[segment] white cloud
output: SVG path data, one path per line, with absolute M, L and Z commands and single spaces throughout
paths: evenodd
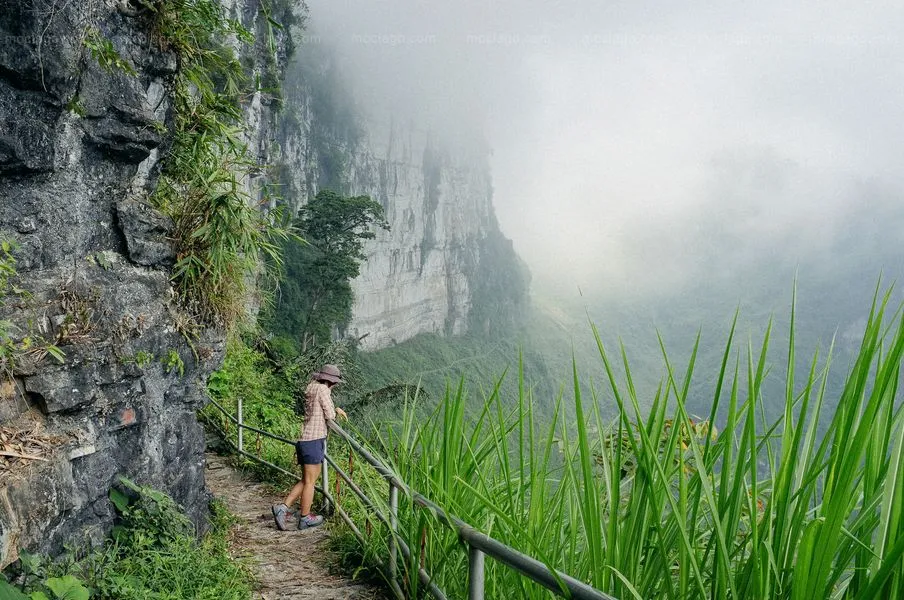
M 681 283 L 712 269 L 742 268 L 759 257 L 784 252 L 791 263 L 824 253 L 828 261 L 839 251 L 836 241 L 863 203 L 876 202 L 870 182 L 884 189 L 882 202 L 900 201 L 904 183 L 898 149 L 904 130 L 899 108 L 904 105 L 904 6 L 899 2 L 844 3 L 838 2 L 685 3 L 558 1 L 431 2 L 408 0 L 365 2 L 311 2 L 312 24 L 337 44 L 363 95 L 423 119 L 460 125 L 469 118 L 483 131 L 492 149 L 497 211 L 502 226 L 532 268 L 537 282 L 642 290 Z M 899 265 L 872 265 L 867 255 L 860 259 L 876 272 Z M 888 230 L 904 230 L 901 220 L 883 223 Z

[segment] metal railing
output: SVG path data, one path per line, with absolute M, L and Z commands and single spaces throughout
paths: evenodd
M 388 561 L 377 560 L 379 568 L 384 569 L 391 589 L 397 598 L 404 599 L 404 593 L 398 583 L 398 552 L 411 562 L 411 549 L 398 534 L 398 495 L 400 491 L 411 498 L 413 505 L 429 510 L 439 522 L 453 530 L 468 550 L 468 599 L 483 600 L 485 589 L 485 555 L 493 559 L 562 597 L 580 600 L 612 600 L 616 599 L 481 532 L 407 486 L 393 471 L 332 420 L 329 424 L 330 430 L 340 437 L 387 481 L 389 515 L 385 515 L 329 454 L 325 455 L 322 472 L 322 486 L 315 486 L 363 545 L 367 541 L 351 518 L 329 491 L 329 469 L 333 470 L 343 480 L 374 516 L 385 524 L 391 532 Z M 237 445 L 232 443 L 224 431 L 220 429 L 225 441 L 234 447 L 239 454 L 296 479 L 300 479 L 296 474 L 245 451 L 243 431 L 247 430 L 293 446 L 296 442 L 243 423 L 243 399 L 238 399 L 237 418 L 211 398 L 211 403 L 237 427 Z M 430 574 L 421 566 L 418 573 L 418 578 L 436 600 L 447 600 L 446 594 L 434 583 Z

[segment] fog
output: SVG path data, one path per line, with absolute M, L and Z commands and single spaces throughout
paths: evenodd
M 790 287 L 794 275 L 828 278 L 837 263 L 873 279 L 882 271 L 894 279 L 904 266 L 904 184 L 899 147 L 904 139 L 904 37 L 904 2 L 699 3 L 563 1 L 328 1 L 310 2 L 310 39 L 332 46 L 365 111 L 394 111 L 444 135 L 463 134 L 481 140 L 490 148 L 497 212 L 502 229 L 531 268 L 536 289 L 632 296 L 686 290 L 707 281 L 735 281 L 770 273 Z

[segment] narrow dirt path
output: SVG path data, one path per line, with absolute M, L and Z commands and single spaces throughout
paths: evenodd
M 281 532 L 276 528 L 270 511 L 272 504 L 281 500 L 267 491 L 266 486 L 245 476 L 231 466 L 227 458 L 209 452 L 206 457 L 206 481 L 211 492 L 226 504 L 229 509 L 240 521 L 235 530 L 233 548 L 237 555 L 250 557 L 255 565 L 254 571 L 260 585 L 255 594 L 255 600 L 315 600 L 382 600 L 387 596 L 379 589 L 347 580 L 330 574 L 328 561 L 331 554 L 327 550 L 328 532 L 325 526 L 301 531 L 295 529 L 296 519 L 289 517 L 289 531 Z

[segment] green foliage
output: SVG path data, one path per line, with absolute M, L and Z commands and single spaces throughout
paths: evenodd
M 0 298 L 5 298 L 8 293 L 22 294 L 21 290 L 12 285 L 11 280 L 17 275 L 16 268 L 16 261 L 13 252 L 15 248 L 15 244 L 8 240 L 0 240 Z
M 765 380 L 772 327 L 768 326 L 760 344 L 737 348 L 734 325 L 723 348 L 721 366 L 712 379 L 710 418 L 700 421 L 689 416 L 687 402 L 699 347 L 694 345 L 687 366 L 679 370 L 662 347 L 663 383 L 646 410 L 636 391 L 624 348 L 618 350 L 625 375 L 617 375 L 613 358 L 597 334 L 598 351 L 609 389 L 585 388 L 574 365 L 570 411 L 561 397 L 549 423 L 537 420 L 534 395 L 519 371 L 519 401 L 513 409 L 493 388 L 475 417 L 469 417 L 465 390 L 450 391 L 431 415 L 407 408 L 398 422 L 372 425 L 372 446 L 410 486 L 491 535 L 618 598 L 903 598 L 904 548 L 904 414 L 897 389 L 904 352 L 904 316 L 887 308 L 887 296 L 874 302 L 858 354 L 835 403 L 826 394 L 831 358 L 811 357 L 802 373 L 796 370 L 794 318 L 788 336 L 786 377 L 781 395 L 785 411 L 774 421 L 764 420 Z M 400 505 L 400 534 L 415 552 L 402 583 L 412 598 L 418 593 L 413 569 L 422 564 L 450 597 L 465 597 L 467 555 L 456 536 L 406 498 Z M 494 561 L 487 561 L 487 598 L 547 598 L 548 594 Z M 363 556 L 386 556 L 388 534 L 379 522 L 374 521 Z M 385 483 L 361 473 L 355 478 L 385 510 Z M 614 422 L 605 422 L 602 412 L 610 402 L 618 408 Z M 349 496 L 348 503 L 359 518 L 368 513 Z
M 285 273 L 280 285 L 280 292 L 271 316 L 265 320 L 276 333 L 292 340 L 298 340 L 298 347 L 304 350 L 329 341 L 335 328 L 343 326 L 350 318 L 354 298 L 350 283 L 360 272 L 360 263 L 366 259 L 363 249 L 364 241 L 375 238 L 374 227 L 388 229 L 382 206 L 366 196 L 346 197 L 331 190 L 321 190 L 314 198 L 300 209 L 295 225 L 307 243 L 303 244 L 291 239 L 284 246 Z
M 227 351 L 222 368 L 211 374 L 208 380 L 208 391 L 215 400 L 234 409 L 238 398 L 242 398 L 244 403 L 244 417 L 250 423 L 293 439 L 298 433 L 298 419 L 294 412 L 298 367 L 288 367 L 277 373 L 264 353 L 251 347 L 239 336 L 233 336 L 227 343 Z M 211 410 L 211 415 L 217 414 Z
M 284 100 L 284 93 L 282 87 L 282 74 L 279 62 L 279 50 L 280 40 L 286 47 L 287 55 L 293 51 L 292 38 L 289 32 L 289 28 L 298 22 L 294 12 L 293 2 L 285 0 L 271 1 L 263 0 L 260 4 L 260 11 L 264 18 L 257 20 L 258 29 L 257 33 L 258 47 L 264 46 L 264 63 L 261 68 L 261 73 L 257 78 L 257 88 L 261 91 L 265 101 L 274 102 L 278 110 L 282 108 Z
M 12 380 L 18 365 L 24 361 L 37 362 L 50 355 L 61 364 L 66 356 L 55 344 L 45 339 L 30 323 L 24 328 L 7 319 L 0 318 L 0 383 Z M 14 243 L 5 239 L 0 241 L 0 311 L 14 306 L 21 309 L 27 302 L 31 295 L 15 283 L 17 275 L 15 258 L 13 254 L 16 247 Z M 0 400 L 6 400 L 0 392 Z
M 66 104 L 66 110 L 71 112 L 81 117 L 85 117 L 87 113 L 86 109 L 80 99 L 78 95 L 74 95 Z
M 67 575 L 62 577 L 50 578 L 44 584 L 52 593 L 54 598 L 58 600 L 87 600 L 90 596 L 88 589 L 75 577 L 71 575 Z M 48 598 L 39 592 L 37 597 L 33 592 L 32 597 L 37 599 Z
M 121 72 L 133 77 L 137 76 L 136 70 L 128 60 L 121 56 L 114 46 L 111 40 L 103 36 L 99 30 L 92 27 L 86 29 L 84 38 L 82 43 L 89 51 L 92 57 L 102 68 L 108 72 Z
M 391 419 L 398 418 L 398 409 L 403 405 L 405 396 L 413 397 L 412 389 L 420 387 L 419 397 L 421 408 L 432 409 L 440 402 L 449 386 L 455 387 L 460 383 L 480 396 L 491 393 L 500 374 L 517 370 L 519 353 L 526 376 L 532 383 L 532 391 L 538 399 L 536 411 L 545 421 L 551 415 L 558 386 L 552 373 L 556 372 L 545 353 L 547 349 L 543 341 L 534 337 L 533 324 L 530 332 L 509 331 L 506 335 L 486 336 L 471 333 L 460 336 L 447 336 L 431 333 L 420 334 L 404 342 L 375 351 L 357 353 L 356 362 L 367 391 L 360 399 L 360 409 L 355 402 L 350 408 L 379 414 Z M 498 392 L 503 402 L 510 406 L 517 404 L 519 392 L 516 379 L 509 377 L 502 384 Z M 468 412 L 478 411 L 479 407 L 468 405 Z
M 337 406 L 344 407 L 361 393 L 362 381 L 354 365 L 352 348 L 346 343 L 335 343 L 315 349 L 301 355 L 290 352 L 282 355 L 269 345 L 248 335 L 245 339 L 235 336 L 229 340 L 223 366 L 208 378 L 208 394 L 233 415 L 237 414 L 238 398 L 242 398 L 244 423 L 269 431 L 288 439 L 297 439 L 302 424 L 303 404 L 303 393 L 311 375 L 325 363 L 339 364 L 343 374 L 343 384 L 333 389 L 333 398 Z M 295 467 L 294 449 L 281 442 L 245 431 L 245 450 L 290 471 Z M 235 427 L 212 403 L 199 413 L 203 420 L 234 446 L 237 442 Z M 254 471 L 262 478 L 283 485 L 294 484 L 294 480 L 250 460 L 238 456 L 244 467 Z
M 209 377 L 207 387 L 209 395 L 233 414 L 237 414 L 238 398 L 243 400 L 243 420 L 248 424 L 290 439 L 297 439 L 301 422 L 295 408 L 301 392 L 299 380 L 309 374 L 301 375 L 301 367 L 289 364 L 277 369 L 264 352 L 253 348 L 241 336 L 235 335 L 228 340 L 223 366 Z M 280 442 L 246 432 L 245 437 L 246 450 L 291 471 L 294 464 L 294 455 Z M 235 426 L 214 406 L 209 405 L 200 414 L 206 423 L 227 434 L 234 445 L 236 438 Z M 248 459 L 245 466 L 266 478 L 271 478 L 282 486 L 295 482 L 263 469 Z
M 142 369 L 154 361 L 155 357 L 152 353 L 143 350 L 139 350 L 132 356 L 127 356 L 120 359 L 123 364 L 128 364 L 133 363 Z
M 89 598 L 151 600 L 247 600 L 251 598 L 252 579 L 248 567 L 229 558 L 228 548 L 229 530 L 235 520 L 219 502 L 211 506 L 211 530 L 200 543 L 195 537 L 193 526 L 170 498 L 162 493 L 121 478 L 120 487 L 111 490 L 110 497 L 120 516 L 114 535 L 103 548 L 77 554 L 70 553 L 55 561 L 27 554 L 21 556 L 17 588 L 0 580 L 0 597 L 33 600 L 84 600 Z
M 69 575 L 61 577 L 52 577 L 43 582 L 39 589 L 26 595 L 16 588 L 4 581 L 0 581 L 0 599 L 9 600 L 89 600 L 90 592 L 77 577 Z
M 7 600 L 29 600 L 29 597 L 24 594 L 16 588 L 4 580 L 0 580 L 0 598 Z
M 245 186 L 252 171 L 258 168 L 243 139 L 241 100 L 250 90 L 241 65 L 225 41 L 232 38 L 243 44 L 253 43 L 253 37 L 239 22 L 224 17 L 220 4 L 212 0 L 164 0 L 159 2 L 141 1 L 153 14 L 156 33 L 180 58 L 180 68 L 174 83 L 175 130 L 172 149 L 165 159 L 161 178 L 153 197 L 154 203 L 173 219 L 177 258 L 173 277 L 184 303 L 199 319 L 231 328 L 246 317 L 244 306 L 250 291 L 248 283 L 255 280 L 262 258 L 278 269 L 281 263 L 279 244 L 291 235 L 282 223 L 279 211 L 267 211 L 253 202 Z
M 169 374 L 169 373 L 174 372 L 178 373 L 179 377 L 183 377 L 185 368 L 184 362 L 178 352 L 174 349 L 170 349 L 165 357 L 161 359 L 165 373 Z
M 122 489 L 113 488 L 110 493 L 111 500 L 120 512 L 120 523 L 113 531 L 114 539 L 126 545 L 145 544 L 152 547 L 165 545 L 182 537 L 191 537 L 194 532 L 194 527 L 172 499 L 162 492 L 138 485 L 123 476 L 119 478 Z
M 468 315 L 470 331 L 488 336 L 498 336 L 518 328 L 527 310 L 530 278 L 530 274 L 526 266 L 516 254 L 511 241 L 504 237 L 497 227 L 492 227 L 487 236 L 479 241 L 477 264 L 467 271 L 471 292 L 471 310 Z

